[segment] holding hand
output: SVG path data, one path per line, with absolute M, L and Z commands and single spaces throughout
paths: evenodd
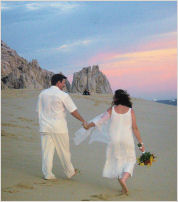
M 143 152 L 145 152 L 145 148 L 143 143 L 139 143 L 138 146 L 140 151 L 141 150 Z
M 145 152 L 145 147 L 143 146 L 140 148 L 139 149 L 143 152 Z
M 84 124 L 82 124 L 85 129 L 88 130 L 90 128 L 95 126 L 96 125 L 92 122 L 88 124 L 85 120 L 85 122 L 82 123 Z
M 82 124 L 82 126 L 86 129 L 88 129 L 88 124 L 85 120 Z

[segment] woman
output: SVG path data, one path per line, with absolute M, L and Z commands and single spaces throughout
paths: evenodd
M 94 121 L 90 123 L 84 128 L 88 129 L 92 127 L 98 126 L 102 124 L 106 120 L 110 119 L 109 130 L 109 134 L 110 140 L 107 147 L 106 158 L 105 165 L 103 171 L 103 177 L 112 178 L 117 178 L 119 182 L 122 187 L 122 194 L 128 194 L 128 189 L 126 185 L 126 182 L 129 177 L 132 176 L 133 171 L 136 161 L 135 148 L 134 141 L 132 133 L 133 132 L 139 143 L 139 148 L 143 153 L 145 150 L 144 145 L 143 145 L 139 130 L 136 123 L 136 119 L 134 111 L 132 108 L 132 104 L 130 100 L 130 96 L 128 95 L 126 91 L 120 89 L 115 91 L 115 96 L 114 94 L 112 105 L 102 117 L 100 120 Z

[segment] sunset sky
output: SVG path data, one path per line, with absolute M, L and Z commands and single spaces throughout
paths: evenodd
M 163 2 L 159 1 L 151 2 L 125 2 L 121 1 L 109 2 L 82 2 L 78 1 L 66 2 L 43 2 L 1 2 L 2 19 L 1 23 L 2 33 L 1 38 L 7 45 L 16 50 L 18 54 L 28 60 L 37 59 L 41 67 L 50 71 L 56 72 L 63 72 L 72 82 L 72 76 L 74 72 L 80 71 L 83 67 L 92 66 L 98 64 L 101 70 L 107 77 L 112 87 L 113 91 L 119 88 L 126 89 L 131 96 L 146 99 L 172 99 L 177 97 L 177 6 L 175 1 L 169 2 Z

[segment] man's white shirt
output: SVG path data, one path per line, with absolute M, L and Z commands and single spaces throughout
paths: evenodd
M 61 90 L 57 87 L 56 86 L 52 86 L 49 88 L 44 90 L 40 93 L 38 97 L 38 101 L 36 111 L 38 112 L 39 118 L 40 132 L 45 132 L 50 133 L 48 132 L 59 133 L 68 133 L 67 123 L 66 118 L 66 108 L 70 113 L 73 112 L 78 108 L 76 106 L 69 95 Z

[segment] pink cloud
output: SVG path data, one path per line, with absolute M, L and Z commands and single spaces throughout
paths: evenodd
M 113 56 L 117 54 L 118 53 L 110 52 L 108 53 L 100 53 L 95 56 L 91 58 L 90 57 L 89 63 L 92 64 L 97 64 L 102 62 L 103 61 L 107 61 L 113 58 Z
M 170 32 L 170 33 L 154 36 L 149 42 L 149 43 L 142 44 L 140 47 L 141 50 L 149 50 L 158 49 L 173 48 L 177 47 L 177 33 L 175 32 Z
M 95 63 L 99 64 L 102 72 L 106 75 L 110 82 L 113 89 L 122 88 L 127 89 L 131 91 L 140 93 L 145 92 L 149 93 L 164 92 L 176 92 L 177 80 L 177 44 L 176 33 L 175 32 L 157 36 L 152 38 L 149 43 L 142 44 L 137 51 L 128 53 L 119 53 L 113 52 L 105 53 L 101 53 L 90 59 L 91 63 Z
M 89 64 L 101 64 L 107 62 L 109 62 L 115 59 L 120 58 L 120 60 L 125 60 L 125 58 L 130 56 L 130 54 L 135 54 L 138 52 L 150 51 L 153 50 L 166 49 L 177 48 L 177 33 L 175 32 L 169 32 L 171 33 L 162 34 L 154 36 L 151 37 L 149 41 L 150 42 L 142 43 L 139 47 L 138 45 L 137 52 L 135 53 L 131 52 L 126 54 L 127 53 L 117 52 L 103 52 L 99 53 L 93 57 L 89 59 Z
M 109 79 L 113 88 L 117 88 L 117 86 L 122 86 L 126 88 L 136 88 L 141 90 L 145 90 L 145 88 L 148 90 L 152 88 L 152 91 L 158 91 L 162 89 L 167 89 L 167 90 L 171 87 L 175 88 L 176 80 L 176 59 L 177 49 L 165 49 L 161 50 L 158 50 L 142 52 L 137 52 L 132 54 L 128 54 L 119 57 L 123 57 L 127 56 L 125 61 L 115 61 L 111 63 L 101 64 L 102 71 Z

